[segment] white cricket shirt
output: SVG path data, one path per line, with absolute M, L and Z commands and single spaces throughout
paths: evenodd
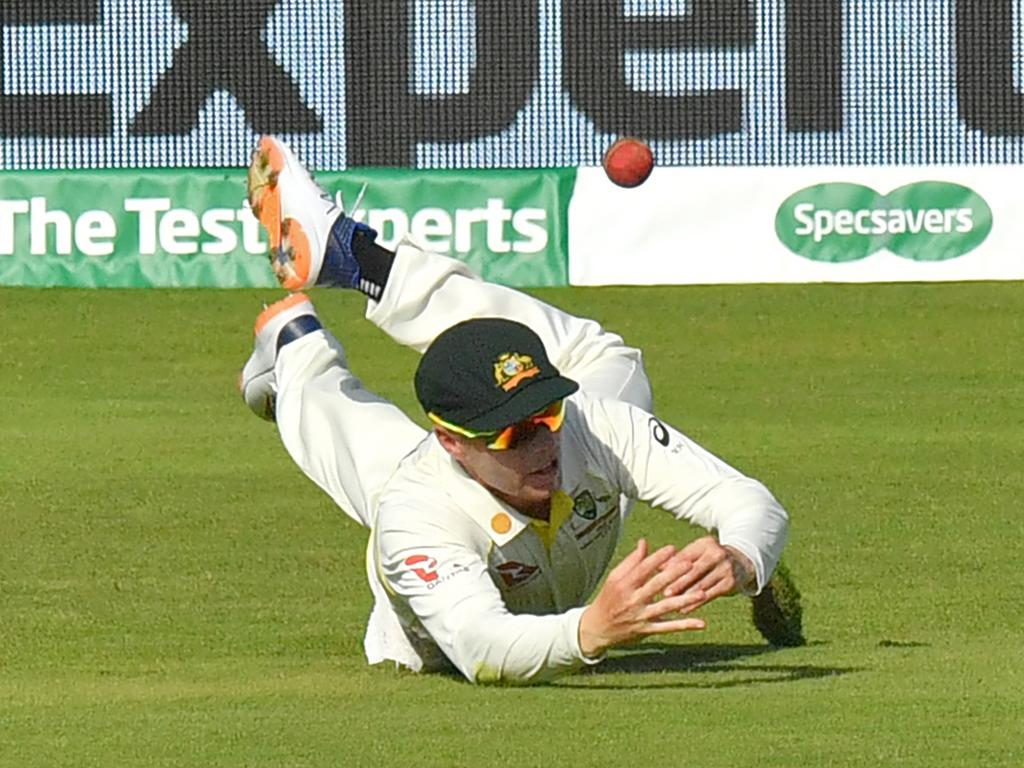
M 529 682 L 546 679 L 587 663 L 578 646 L 578 624 L 585 604 L 608 569 L 620 536 L 625 512 L 621 497 L 641 500 L 718 533 L 719 541 L 745 552 L 755 566 L 758 589 L 763 587 L 781 556 L 787 532 L 787 514 L 764 485 L 745 476 L 647 412 L 621 401 L 592 399 L 580 392 L 568 399 L 561 443 L 561 488 L 553 500 L 550 526 L 539 524 L 495 498 L 462 470 L 432 435 L 399 465 L 381 494 L 369 546 L 368 565 L 378 599 L 385 593 L 397 620 L 381 620 L 379 605 L 371 618 L 366 646 L 387 649 L 379 653 L 416 669 L 443 667 L 448 660 L 474 682 Z

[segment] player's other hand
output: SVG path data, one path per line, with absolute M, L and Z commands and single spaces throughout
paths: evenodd
M 579 626 L 580 647 L 586 657 L 596 657 L 612 646 L 651 635 L 704 629 L 706 625 L 702 619 L 681 617 L 707 601 L 704 592 L 699 588 L 658 599 L 669 585 L 677 582 L 693 567 L 693 563 L 673 546 L 667 546 L 649 554 L 646 540 L 641 539 L 636 548 L 613 569 L 595 599 L 584 611 Z
M 667 599 L 693 591 L 703 593 L 704 598 L 700 604 L 704 604 L 716 598 L 751 589 L 756 586 L 756 575 L 753 564 L 747 556 L 733 547 L 723 546 L 712 536 L 706 536 L 694 541 L 679 551 L 677 558 L 691 562 L 693 566 L 665 587 L 664 594 Z

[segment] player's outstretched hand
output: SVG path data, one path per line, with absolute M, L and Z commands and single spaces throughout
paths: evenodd
M 646 636 L 673 632 L 704 629 L 706 625 L 702 619 L 679 617 L 707 601 L 704 592 L 698 588 L 676 596 L 658 598 L 670 584 L 674 583 L 693 567 L 692 561 L 673 546 L 666 546 L 649 554 L 646 540 L 641 539 L 636 548 L 613 569 L 596 597 L 583 613 L 579 627 L 580 648 L 587 657 L 596 657 L 612 646 Z
M 684 572 L 665 588 L 664 595 L 670 597 L 686 593 L 691 590 L 703 593 L 704 598 L 700 604 L 753 587 L 756 577 L 753 566 L 748 557 L 735 548 L 720 545 L 713 536 L 706 536 L 692 542 L 679 552 L 679 557 L 692 563 L 692 567 Z

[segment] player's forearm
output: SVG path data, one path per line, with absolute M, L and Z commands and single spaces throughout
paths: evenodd
M 583 608 L 578 608 L 562 614 L 546 616 L 506 614 L 502 616 L 490 616 L 480 621 L 466 622 L 453 634 L 450 648 L 446 650 L 453 662 L 471 682 L 482 684 L 499 683 L 521 685 L 541 683 L 595 661 L 584 657 L 579 644 L 579 623 Z
M 588 424 L 598 439 L 594 442 L 595 460 L 608 468 L 626 494 L 673 513 L 677 517 L 718 532 L 721 545 L 730 546 L 749 557 L 757 576 L 757 590 L 763 587 L 779 559 L 786 535 L 787 519 L 785 511 L 764 485 L 738 471 L 670 425 L 639 409 L 606 401 L 591 401 L 587 403 Z

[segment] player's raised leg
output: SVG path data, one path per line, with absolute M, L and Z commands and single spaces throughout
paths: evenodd
M 323 327 L 310 299 L 298 292 L 267 307 L 256 320 L 254 350 L 241 375 L 240 386 L 245 402 L 261 417 L 276 421 L 283 444 L 302 471 L 327 492 L 348 515 L 368 528 L 380 488 L 402 458 L 420 442 L 426 433 L 394 405 L 368 390 L 349 369 L 341 343 Z
M 271 265 L 281 285 L 291 291 L 318 286 L 359 288 L 362 281 L 361 269 L 352 251 L 353 237 L 364 236 L 373 239 L 377 233 L 349 217 L 315 181 L 286 145 L 272 137 L 264 136 L 254 152 L 248 171 L 248 197 L 251 209 L 269 234 Z
M 577 381 L 583 390 L 594 396 L 622 399 L 649 410 L 652 406 L 651 391 L 639 350 L 625 344 L 620 336 L 607 331 L 596 321 L 575 316 L 521 291 L 485 281 L 460 261 L 425 251 L 405 240 L 394 255 L 385 289 L 379 301 L 367 304 L 367 317 L 400 343 L 422 352 L 437 335 L 458 322 L 478 317 L 504 317 L 524 323 L 539 335 L 552 362 L 561 372 Z
M 393 253 L 374 243 L 375 231 L 347 216 L 312 178 L 286 146 L 273 137 L 262 138 L 249 170 L 249 198 L 252 208 L 270 235 L 272 265 L 282 285 L 291 290 L 317 286 L 357 288 L 371 299 L 366 316 L 399 342 L 422 351 L 439 333 L 457 322 L 476 317 L 500 316 L 516 319 L 534 329 L 541 337 L 554 364 L 593 395 L 623 399 L 650 410 L 652 405 L 650 389 L 639 350 L 625 345 L 620 336 L 604 331 L 598 323 L 571 315 L 521 292 L 484 281 L 461 262 L 423 250 L 407 240 Z

